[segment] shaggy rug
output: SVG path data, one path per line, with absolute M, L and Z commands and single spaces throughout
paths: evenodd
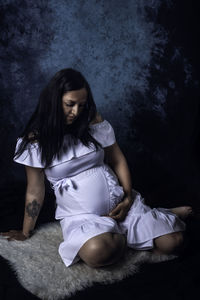
M 66 268 L 58 253 L 58 247 L 62 239 L 62 234 L 60 226 L 58 222 L 54 222 L 46 224 L 39 228 L 31 238 L 23 242 L 17 241 L 12 241 L 8 242 L 5 238 L 1 237 L 0 240 L 0 255 L 7 259 L 16 273 L 18 279 L 22 286 L 33 294 L 42 299 L 54 300 L 69 297 L 77 291 L 91 286 L 95 283 L 109 284 L 120 280 L 139 271 L 139 265 L 146 262 L 151 263 L 155 263 L 175 258 L 172 256 L 161 255 L 163 256 L 154 255 L 146 251 L 140 251 L 136 252 L 130 249 L 126 253 L 125 257 L 118 264 L 104 268 L 94 269 L 81 262 Z

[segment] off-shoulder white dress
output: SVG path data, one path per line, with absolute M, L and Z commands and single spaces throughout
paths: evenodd
M 105 217 L 122 199 L 124 195 L 123 188 L 119 184 L 116 176 L 109 166 L 104 163 L 104 148 L 109 146 L 115 143 L 115 136 L 114 131 L 110 123 L 106 119 L 100 123 L 90 125 L 91 134 L 103 146 L 97 151 L 92 143 L 90 148 L 83 145 L 80 141 L 75 145 L 69 135 L 65 135 L 62 155 L 60 159 L 54 159 L 50 167 L 44 168 L 40 158 L 40 151 L 37 143 L 29 144 L 26 149 L 18 159 L 14 157 L 14 161 L 21 164 L 44 169 L 46 176 L 55 192 L 57 206 L 55 216 L 60 222 L 63 234 L 63 241 L 59 247 L 59 253 L 66 266 L 70 266 L 79 260 L 78 252 L 82 245 L 89 239 L 100 234 L 107 232 L 112 232 L 125 234 L 127 238 L 127 245 L 134 249 L 141 250 L 153 248 L 153 239 L 159 236 L 170 233 L 185 230 L 185 223 L 178 218 L 175 214 L 164 208 L 151 208 L 144 203 L 144 199 L 138 193 L 132 206 L 125 220 L 118 223 L 109 217 Z M 21 141 L 20 137 L 17 142 L 16 149 L 17 150 Z

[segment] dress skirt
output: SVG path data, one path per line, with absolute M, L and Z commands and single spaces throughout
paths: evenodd
M 135 191 L 133 191 L 134 201 L 124 221 L 122 222 L 117 222 L 107 215 L 123 198 L 124 194 L 123 189 L 119 184 L 116 176 L 107 165 L 102 165 L 85 171 L 66 180 L 60 181 L 55 189 L 55 193 L 57 202 L 56 219 L 60 220 L 64 240 L 59 247 L 59 253 L 63 261 L 67 267 L 75 263 L 79 260 L 78 252 L 85 242 L 98 235 L 108 232 L 124 234 L 127 240 L 127 246 L 137 250 L 145 250 L 154 248 L 153 239 L 166 234 L 185 230 L 185 223 L 181 220 L 173 213 L 169 209 L 159 208 L 151 208 L 145 204 L 144 200 L 138 192 L 135 196 Z

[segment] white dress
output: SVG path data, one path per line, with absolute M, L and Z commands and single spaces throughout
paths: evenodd
M 66 266 L 70 266 L 79 260 L 78 252 L 82 245 L 89 239 L 100 234 L 107 232 L 111 232 L 125 234 L 127 238 L 127 245 L 134 249 L 141 250 L 154 248 L 153 239 L 159 236 L 170 233 L 185 230 L 185 223 L 178 218 L 175 214 L 164 208 L 151 208 L 144 203 L 144 200 L 138 192 L 133 204 L 127 216 L 123 222 L 117 222 L 110 217 L 105 216 L 121 201 L 124 195 L 123 188 L 119 184 L 116 176 L 109 166 L 104 163 L 104 148 L 97 151 L 92 143 L 90 148 L 85 146 L 79 141 L 76 145 L 72 142 L 70 135 L 66 135 L 64 139 L 62 155 L 60 159 L 54 159 L 50 167 L 44 169 L 46 176 L 55 192 L 57 206 L 56 211 L 55 218 L 60 220 L 64 240 L 59 247 L 59 253 Z M 103 122 L 90 125 L 92 136 L 105 148 L 115 143 L 115 135 L 112 126 L 108 121 L 104 120 Z M 44 168 L 41 162 L 38 144 L 34 143 L 29 145 L 19 158 L 13 160 L 21 164 L 35 167 Z M 21 138 L 17 140 L 16 151 L 21 142 Z

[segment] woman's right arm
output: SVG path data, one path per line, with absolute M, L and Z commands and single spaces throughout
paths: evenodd
M 23 234 L 27 237 L 29 237 L 34 229 L 35 225 L 44 200 L 45 192 L 44 173 L 43 169 L 26 166 L 27 184 L 26 194 L 25 209 L 24 215 L 23 230 Z
M 44 202 L 45 190 L 44 176 L 44 172 L 42 168 L 37 168 L 26 166 L 27 184 L 26 194 L 25 199 L 25 207 L 24 216 L 23 229 L 21 230 L 11 230 L 8 232 L 2 233 L 0 234 L 6 236 L 8 240 L 22 240 L 22 241 L 30 237 L 34 228 L 40 211 L 43 203 Z

